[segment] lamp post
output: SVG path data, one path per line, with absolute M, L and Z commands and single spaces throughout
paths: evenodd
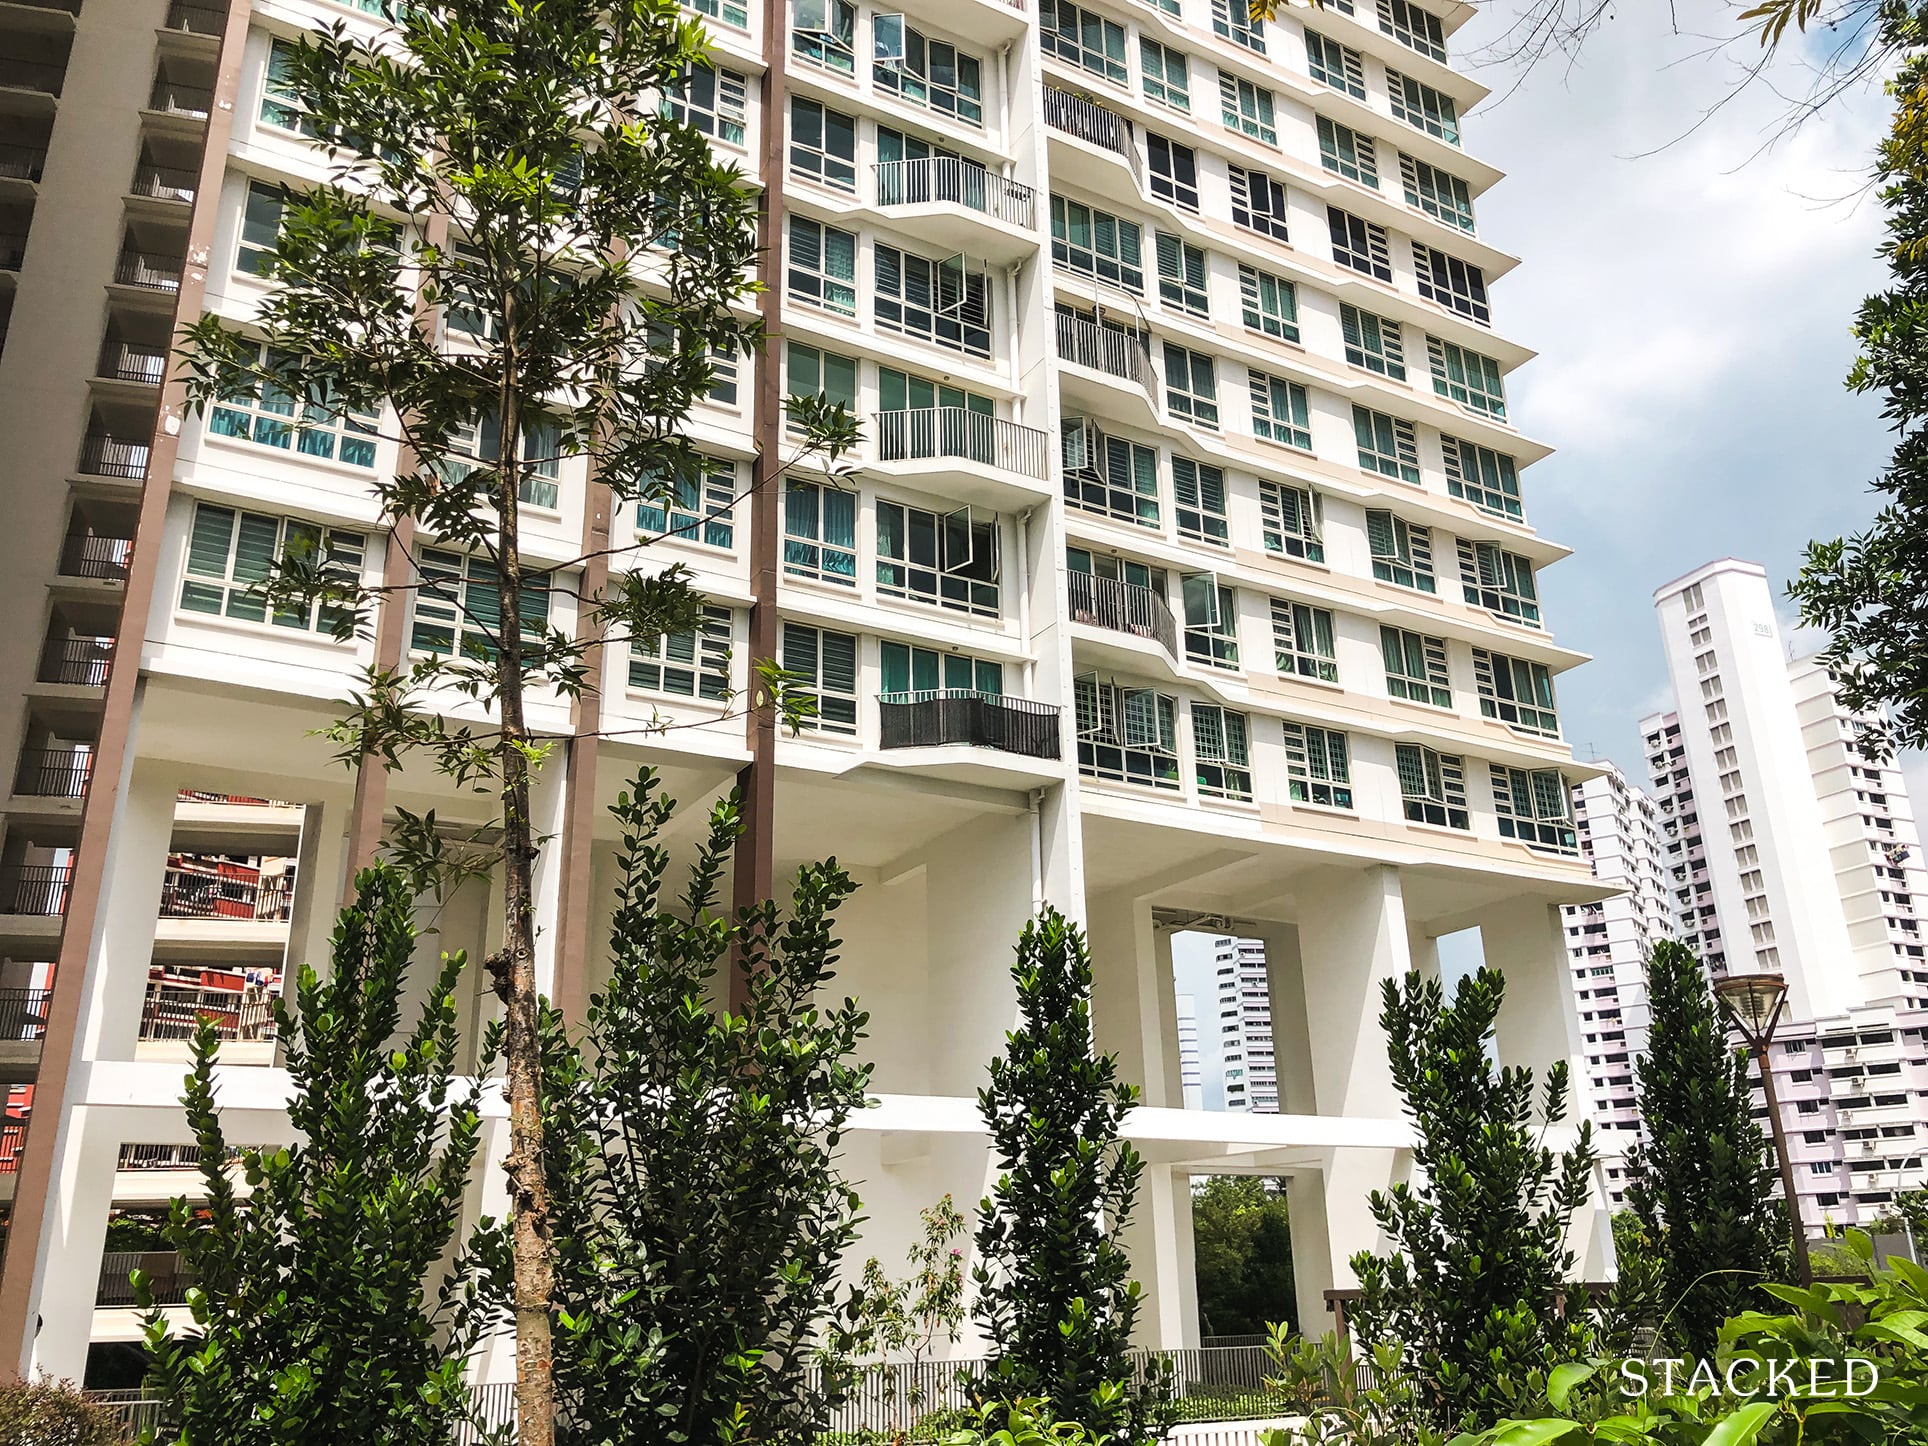
M 1792 1160 L 1778 1103 L 1769 1050 L 1775 1031 L 1785 1009 L 1787 989 L 1784 977 L 1777 973 L 1733 974 L 1714 983 L 1714 994 L 1733 1027 L 1739 1032 L 1757 1059 L 1773 1141 L 1783 1181 L 1799 1280 L 1804 1288 L 1813 1284 L 1807 1237 L 1800 1212 Z

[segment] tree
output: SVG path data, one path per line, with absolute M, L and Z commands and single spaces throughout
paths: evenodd
M 979 1388 L 987 1400 L 1044 1399 L 1059 1419 L 1080 1421 L 1099 1439 L 1136 1444 L 1155 1432 L 1164 1382 L 1140 1378 L 1128 1353 L 1141 1298 L 1122 1242 L 1144 1162 L 1119 1131 L 1137 1090 L 1119 1079 L 1116 1057 L 1094 1051 L 1090 1013 L 1092 969 L 1083 932 L 1049 905 L 1022 931 L 1013 968 L 1020 1019 L 978 1100 L 1001 1174 L 978 1210 L 975 1314 L 994 1350 Z
M 369 669 L 330 734 L 344 763 L 394 768 L 421 752 L 458 788 L 494 794 L 497 819 L 464 846 L 449 844 L 433 816 L 404 816 L 388 847 L 416 879 L 499 866 L 504 915 L 501 949 L 484 962 L 504 1008 L 516 1294 L 517 1404 L 525 1443 L 547 1446 L 553 1414 L 550 1356 L 552 1258 L 538 1096 L 540 1023 L 535 981 L 531 777 L 555 746 L 531 730 L 524 699 L 533 691 L 571 696 L 593 685 L 598 640 L 625 634 L 643 644 L 697 626 L 698 602 L 679 566 L 643 571 L 636 548 L 616 545 L 552 566 L 523 558 L 520 506 L 544 499 L 558 458 L 581 456 L 617 499 L 667 504 L 702 474 L 684 426 L 692 402 L 712 387 L 713 361 L 760 344 L 759 328 L 732 309 L 754 290 L 757 196 L 737 168 L 714 161 L 705 135 L 677 106 L 706 51 L 703 30 L 670 0 L 388 1 L 389 32 L 370 43 L 339 23 L 283 52 L 275 93 L 334 164 L 328 184 L 282 195 L 278 236 L 258 268 L 274 284 L 245 329 L 208 315 L 185 331 L 189 402 L 202 410 L 239 397 L 261 401 L 259 433 L 372 462 L 378 434 L 403 443 L 399 470 L 370 484 L 399 560 L 381 585 L 366 588 L 316 531 L 291 544 L 259 588 L 276 613 L 318 608 L 340 639 L 365 629 L 378 597 L 433 599 L 447 621 L 416 634 L 428 656 L 406 667 Z M 855 429 L 844 408 L 794 400 L 806 450 L 846 446 Z M 402 541 L 415 527 L 462 560 L 452 569 L 426 565 Z M 782 706 L 786 688 L 771 659 L 752 660 L 766 706 Z M 581 626 L 574 637 L 548 622 L 549 600 L 575 594 Z M 582 582 L 606 564 L 615 572 L 606 589 Z
M 838 1144 L 850 1116 L 865 1107 L 870 1068 L 853 1057 L 868 1017 L 849 999 L 828 1008 L 816 1002 L 834 984 L 836 910 L 856 887 L 832 859 L 800 870 L 787 919 L 768 901 L 732 920 L 715 915 L 717 884 L 742 823 L 734 794 L 717 804 L 674 911 L 659 900 L 669 855 L 658 839 L 675 809 L 647 770 L 612 810 L 624 829 L 609 984 L 590 1006 L 586 1034 L 578 1047 L 549 1015 L 546 1090 L 551 1196 L 557 1227 L 557 1378 L 564 1439 L 593 1444 L 622 1429 L 656 1442 L 815 1441 L 835 1392 L 811 1369 L 839 1298 L 838 1266 L 858 1227 L 858 1199 L 837 1165 Z M 732 958 L 746 998 L 735 1014 L 712 1003 L 725 962 Z
M 1288 1210 L 1283 1181 L 1270 1181 L 1251 1176 L 1212 1176 L 1194 1188 L 1192 1198 L 1193 1248 L 1201 1329 L 1205 1335 L 1263 1334 L 1272 1324 L 1283 1323 L 1298 1329 Z
M 1442 1430 L 1493 1420 L 1511 1388 L 1585 1352 L 1591 1342 L 1582 1309 L 1557 1310 L 1575 1261 L 1566 1239 L 1572 1217 L 1588 1200 L 1598 1155 L 1584 1119 L 1573 1147 L 1560 1154 L 1543 1144 L 1542 1132 L 1566 1117 L 1568 1081 L 1564 1062 L 1550 1067 L 1535 1122 L 1535 1073 L 1524 1067 L 1495 1068 L 1486 1051 L 1502 1006 L 1506 981 L 1498 970 L 1484 968 L 1461 980 L 1450 1006 L 1438 981 L 1410 971 L 1404 981 L 1385 980 L 1382 1016 L 1392 1075 L 1416 1138 L 1412 1158 L 1419 1184 L 1401 1183 L 1370 1196 L 1370 1212 L 1396 1251 L 1385 1257 L 1362 1251 L 1350 1262 L 1364 1294 L 1354 1310 L 1366 1344 L 1395 1343 Z
M 939 1363 L 927 1371 L 927 1355 L 939 1342 L 956 1343 L 965 1313 L 963 1252 L 953 1244 L 968 1223 L 949 1195 L 920 1212 L 921 1235 L 906 1251 L 912 1274 L 904 1280 L 892 1280 L 877 1257 L 867 1259 L 852 1307 L 853 1318 L 836 1349 L 854 1359 L 874 1358 L 877 1363 L 871 1400 L 887 1398 L 893 1422 L 886 1433 L 894 1439 L 907 1439 L 928 1406 L 933 1385 L 948 1372 L 955 1380 L 955 1368 Z
M 209 1018 L 199 1023 L 183 1102 L 199 1148 L 204 1204 L 175 1199 L 166 1233 L 185 1270 L 199 1281 L 187 1294 L 188 1329 L 171 1322 L 140 1271 L 132 1277 L 145 1320 L 150 1392 L 160 1397 L 165 1439 L 188 1446 L 282 1446 L 296 1441 L 369 1443 L 373 1446 L 443 1446 L 472 1415 L 464 1368 L 479 1339 L 503 1324 L 510 1276 L 506 1232 L 484 1217 L 459 1249 L 454 1244 L 481 1135 L 477 1095 L 462 1077 L 456 993 L 466 961 L 446 955 L 413 1024 L 402 1033 L 401 1000 L 415 944 L 414 897 L 397 871 L 376 866 L 357 875 L 357 903 L 339 914 L 327 980 L 305 964 L 295 979 L 297 1008 L 273 1002 L 292 1090 L 288 1113 L 297 1143 L 238 1151 L 249 1194 L 240 1199 L 216 1093 L 217 1038 Z
M 1755 1289 L 1761 1281 L 1786 1278 L 1788 1243 L 1787 1215 L 1769 1199 L 1776 1176 L 1766 1137 L 1753 1117 L 1747 1055 L 1731 1046 L 1701 966 L 1688 947 L 1672 940 L 1656 943 L 1646 963 L 1647 990 L 1652 1022 L 1648 1047 L 1636 1065 L 1644 1139 L 1628 1154 L 1626 1199 L 1643 1244 L 1657 1257 L 1661 1315 L 1651 1322 L 1692 1355 L 1712 1356 L 1722 1321 L 1765 1302 Z
M 15 1446 L 127 1446 L 132 1439 L 114 1408 L 87 1399 L 68 1382 L 46 1380 L 24 1381 L 12 1380 L 0 1383 L 0 1441 Z

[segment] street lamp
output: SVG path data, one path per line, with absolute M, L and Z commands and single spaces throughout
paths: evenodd
M 1769 1048 L 1786 1005 L 1787 991 L 1785 977 L 1777 973 L 1734 974 L 1714 982 L 1713 989 L 1721 1007 L 1756 1057 L 1790 1220 L 1797 1271 L 1803 1288 L 1813 1285 L 1808 1243 L 1801 1217 L 1792 1161 L 1776 1094 Z

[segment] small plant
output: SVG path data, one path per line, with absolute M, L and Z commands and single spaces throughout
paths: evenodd
M 1439 1446 L 1446 1438 L 1427 1423 L 1414 1388 L 1400 1370 L 1398 1348 L 1381 1344 L 1367 1360 L 1356 1358 L 1347 1339 L 1332 1333 L 1316 1338 L 1295 1335 L 1283 1324 L 1269 1326 L 1267 1348 L 1274 1374 L 1267 1377 L 1266 1386 L 1282 1398 L 1281 1414 L 1301 1419 L 1296 1430 L 1274 1429 L 1261 1434 L 1264 1446 L 1386 1446 Z
M 837 1345 L 840 1356 L 877 1359 L 878 1386 L 892 1401 L 895 1418 L 883 1433 L 887 1440 L 903 1442 L 920 1426 L 930 1401 L 932 1380 L 924 1365 L 940 1338 L 949 1345 L 957 1342 L 964 1313 L 964 1272 L 962 1252 L 954 1243 L 968 1225 L 948 1194 L 921 1212 L 922 1236 L 906 1253 L 913 1272 L 907 1280 L 891 1281 L 877 1257 L 867 1259 L 853 1310 L 853 1322 Z
M 1096 1435 L 1081 1423 L 1055 1419 L 1047 1402 L 1039 1398 L 1023 1398 L 1015 1400 L 986 1403 L 973 1426 L 961 1429 L 944 1438 L 942 1446 L 1094 1446 L 1098 1441 L 1110 1438 Z
M 132 1438 L 126 1426 L 114 1410 L 85 1398 L 68 1381 L 0 1382 L 0 1442 L 8 1446 L 125 1446 Z

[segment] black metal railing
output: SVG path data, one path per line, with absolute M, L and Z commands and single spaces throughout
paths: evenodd
M 190 169 L 164 166 L 143 162 L 137 166 L 131 188 L 133 194 L 151 198 L 172 201 L 193 202 L 198 185 L 198 173 Z
M 25 180 L 37 182 L 42 176 L 47 152 L 46 148 L 10 143 L 0 145 L 0 178 Z
M 85 796 L 90 778 L 93 756 L 92 752 L 66 748 L 23 750 L 15 783 L 15 793 L 31 797 L 79 799 Z
M 170 867 L 165 872 L 160 910 L 162 917 L 224 919 L 251 921 L 284 921 L 290 917 L 294 880 L 291 874 L 265 880 L 258 880 Z
M 145 477 L 151 448 L 147 441 L 90 432 L 84 438 L 77 465 L 81 474 L 139 480 Z
M 1176 662 L 1178 656 L 1178 626 L 1166 598 L 1148 586 L 1100 576 L 1088 572 L 1072 571 L 1066 573 L 1071 621 L 1156 640 Z
M 187 0 L 174 0 L 170 5 L 165 24 L 166 29 L 201 35 L 218 37 L 223 33 L 227 12 L 222 7 L 191 3 Z
M 64 915 L 73 878 L 73 870 L 71 865 L 38 865 L 0 864 L 0 913 L 42 917 Z
M 0 988 L 0 1042 L 36 1041 L 44 1037 L 47 1010 L 52 990 L 28 988 Z
M 1142 185 L 1142 165 L 1134 142 L 1131 123 L 1123 117 L 1088 99 L 1046 84 L 1043 88 L 1044 110 L 1047 125 L 1068 135 L 1114 153 L 1127 161 L 1135 181 Z
M 1039 480 L 1049 479 L 1050 435 L 1041 430 L 961 407 L 934 407 L 882 412 L 875 415 L 879 461 L 895 461 L 946 458 L 963 459 Z
M 130 1277 L 136 1269 L 147 1275 L 155 1304 L 165 1306 L 185 1303 L 187 1290 L 198 1282 L 198 1276 L 183 1265 L 177 1250 L 115 1251 L 103 1253 L 95 1302 L 96 1307 L 130 1307 L 138 1304 Z M 126 1393 L 135 1401 L 141 1400 L 140 1392 Z
M 113 655 L 114 639 L 75 637 L 50 641 L 43 652 L 38 677 L 39 682 L 99 688 L 105 684 Z
M 66 67 L 62 64 L 23 60 L 11 57 L 0 57 L 0 88 L 26 89 L 58 97 L 63 87 Z
M 127 342 L 109 340 L 103 343 L 96 374 L 100 377 L 157 386 L 165 380 L 168 353 L 165 347 L 140 345 Z
M 149 108 L 156 111 L 204 120 L 211 110 L 213 93 L 211 88 L 192 86 L 158 79 L 151 92 Z
M 217 1039 L 247 1042 L 273 1042 L 277 1028 L 270 994 L 260 986 L 238 989 L 205 985 L 186 979 L 149 979 L 144 1000 L 139 1039 L 151 1041 L 182 1041 L 194 1038 L 203 1017 L 212 1022 Z
M 0 233 L 0 271 L 19 271 L 23 265 L 25 249 L 28 240 L 26 233 Z
M 875 169 L 879 207 L 937 202 L 954 204 L 1028 230 L 1035 225 L 1035 190 L 1028 185 L 993 173 L 981 164 L 949 155 L 876 163 Z
M 76 16 L 81 12 L 82 0 L 14 0 L 14 2 L 41 9 L 57 11 Z
M 1134 332 L 1104 325 L 1076 315 L 1058 311 L 1055 317 L 1058 356 L 1064 361 L 1138 384 L 1156 409 L 1158 400 L 1156 377 L 1147 346 Z
M 1062 757 L 1058 706 L 1032 700 L 963 689 L 941 689 L 880 695 L 880 747 L 885 749 L 962 744 L 988 748 L 1035 758 L 1056 759 Z
M 163 291 L 179 291 L 184 269 L 184 258 L 131 250 L 122 251 L 117 261 L 114 278 L 117 283 Z
M 132 546 L 131 539 L 93 535 L 70 535 L 64 540 L 60 564 L 61 576 L 123 581 L 127 578 Z

